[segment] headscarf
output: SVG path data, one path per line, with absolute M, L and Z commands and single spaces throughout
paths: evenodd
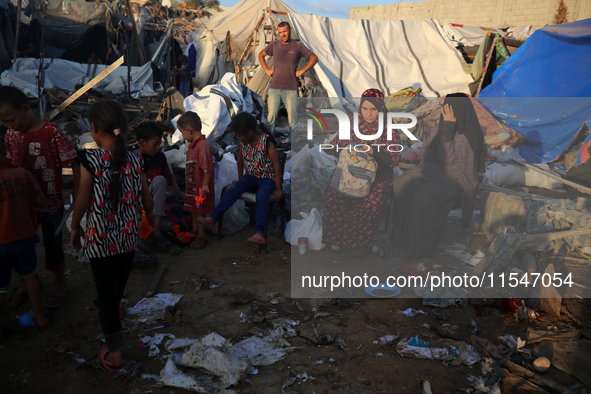
M 482 129 L 479 122 L 472 103 L 470 97 L 463 93 L 456 93 L 447 95 L 444 101 L 444 105 L 448 104 L 452 107 L 456 120 L 456 130 L 457 134 L 464 135 L 468 141 L 477 159 L 478 169 L 479 174 L 484 172 L 484 154 L 483 149 L 484 139 Z M 440 125 L 443 125 L 443 114 L 440 117 Z
M 189 51 L 192 45 L 193 46 L 194 46 L 193 42 L 193 38 L 191 34 L 187 34 L 186 33 L 185 38 L 187 41 L 187 46 L 184 51 L 183 54 L 189 57 Z
M 384 96 L 382 92 L 378 89 L 368 89 L 362 94 L 358 112 L 358 119 L 359 131 L 363 134 L 368 135 L 375 134 L 379 126 L 379 121 L 377 118 L 375 122 L 371 123 L 366 122 L 362 115 L 362 110 L 361 108 L 364 102 L 367 101 L 374 105 L 379 112 L 383 113 L 384 118 L 384 125 L 386 121 L 386 109 L 384 101 Z

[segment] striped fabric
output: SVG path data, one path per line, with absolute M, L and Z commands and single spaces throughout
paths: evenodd
M 111 213 L 111 181 L 113 173 L 111 162 L 111 153 L 102 149 L 84 150 L 80 155 L 81 164 L 93 174 L 94 181 L 92 190 L 90 207 L 87 213 L 87 227 L 83 249 L 84 254 L 90 258 L 97 258 L 106 257 L 133 251 L 136 247 L 141 220 L 141 207 L 143 160 L 140 155 L 133 152 L 127 152 L 128 161 L 121 171 L 121 187 L 117 212 Z

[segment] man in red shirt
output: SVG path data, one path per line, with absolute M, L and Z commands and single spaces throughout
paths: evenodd
M 53 297 L 45 304 L 49 309 L 61 307 L 67 299 L 69 294 L 66 288 L 65 275 L 65 260 L 61 234 L 55 235 L 56 230 L 62 218 L 64 206 L 63 196 L 62 167 L 74 163 L 76 158 L 76 151 L 59 127 L 53 123 L 39 119 L 32 111 L 27 98 L 23 92 L 16 88 L 7 86 L 0 86 L 0 120 L 9 128 L 5 138 L 7 157 L 13 166 L 25 168 L 32 173 L 47 199 L 46 203 L 41 207 L 37 209 L 38 220 L 42 227 L 43 241 L 46 254 L 45 268 L 54 273 L 54 281 L 55 287 Z M 76 188 L 79 174 L 78 167 L 73 165 L 74 179 L 74 187 Z

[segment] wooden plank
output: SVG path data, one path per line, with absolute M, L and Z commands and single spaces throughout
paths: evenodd
M 576 392 L 554 381 L 539 374 L 530 371 L 508 360 L 504 360 L 500 363 L 512 372 L 517 374 L 540 386 L 546 387 L 557 393 L 568 394 L 575 394 Z
M 513 158 L 512 161 L 516 163 L 520 164 L 528 168 L 538 172 L 553 179 L 560 181 L 562 183 L 574 188 L 575 189 L 580 192 L 591 195 L 591 189 L 576 183 L 547 172 L 534 165 L 527 163 L 523 162 Z
M 260 25 L 264 20 L 265 16 L 263 14 L 259 20 L 256 25 L 254 30 L 250 37 L 249 41 L 248 41 L 243 53 L 240 58 L 238 62 L 238 67 L 240 67 L 250 48 L 251 43 L 252 44 L 256 46 L 255 39 L 256 41 L 256 33 L 260 26 Z M 253 48 L 253 63 L 256 62 L 256 57 L 255 59 L 254 54 L 255 48 Z
M 71 104 L 95 85 L 103 79 L 112 72 L 124 62 L 124 55 L 116 61 L 99 74 L 61 104 L 57 108 L 50 112 L 46 119 L 47 120 L 51 120 L 64 109 Z

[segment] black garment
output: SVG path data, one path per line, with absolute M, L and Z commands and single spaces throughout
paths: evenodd
M 110 352 L 115 352 L 121 349 L 123 342 L 123 337 L 121 332 L 120 311 L 120 305 L 131 270 L 134 256 L 134 252 L 130 252 L 101 258 L 90 258 L 91 267 L 97 290 L 97 296 L 95 303 L 99 310 L 99 320 Z

